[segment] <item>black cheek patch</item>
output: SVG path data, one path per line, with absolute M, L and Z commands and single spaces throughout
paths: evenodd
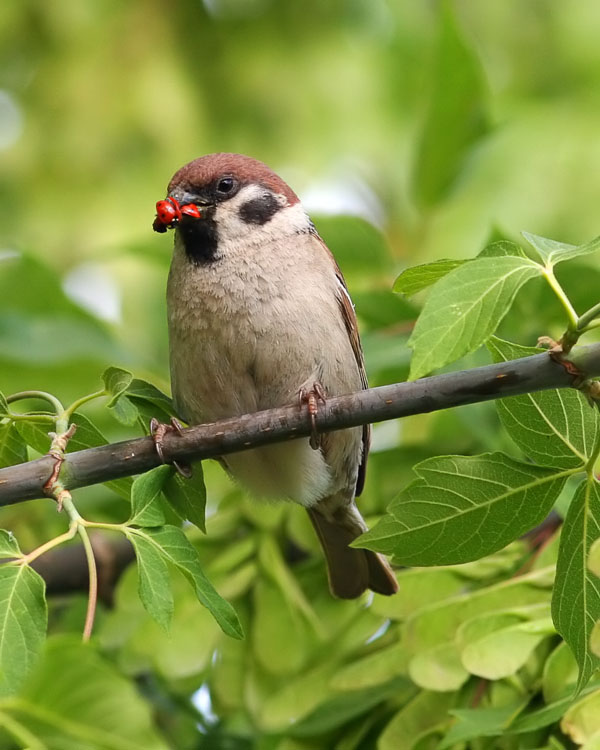
M 243 221 L 249 224 L 262 225 L 268 222 L 282 207 L 274 195 L 270 193 L 266 193 L 258 197 L 252 199 L 240 206 L 240 216 Z
M 218 257 L 218 242 L 216 225 L 215 220 L 209 217 L 198 219 L 191 217 L 183 216 L 178 227 L 188 258 L 197 264 L 214 262 Z

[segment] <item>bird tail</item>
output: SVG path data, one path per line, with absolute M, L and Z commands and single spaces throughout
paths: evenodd
M 390 566 L 383 556 L 370 550 L 353 548 L 348 545 L 368 528 L 356 507 L 353 503 L 338 509 L 329 519 L 315 508 L 308 509 L 309 516 L 322 546 L 327 563 L 330 588 L 334 596 L 344 599 L 355 599 L 368 589 L 384 595 L 394 595 L 398 589 L 397 580 Z

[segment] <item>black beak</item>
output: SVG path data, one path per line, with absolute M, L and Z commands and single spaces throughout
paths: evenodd
M 194 204 L 198 206 L 207 206 L 211 205 L 211 201 L 198 194 L 194 194 L 179 188 L 174 188 L 171 192 L 170 190 L 168 197 L 171 197 L 178 201 L 181 206 L 189 204 Z

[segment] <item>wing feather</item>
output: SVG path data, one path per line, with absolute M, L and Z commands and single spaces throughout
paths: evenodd
M 368 389 L 368 383 L 356 316 L 353 303 L 347 288 L 344 277 L 332 253 L 319 236 L 322 246 L 330 256 L 335 269 L 336 278 L 338 282 L 338 293 L 337 297 L 341 313 L 358 368 L 363 389 Z M 355 495 L 359 496 L 364 488 L 367 460 L 371 436 L 371 425 L 367 424 L 363 426 L 362 441 L 362 455 L 358 473 Z

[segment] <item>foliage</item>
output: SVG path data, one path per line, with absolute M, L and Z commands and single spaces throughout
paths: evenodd
M 238 150 L 266 159 L 310 202 L 333 182 L 357 216 L 315 216 L 316 224 L 341 264 L 357 307 L 371 385 L 424 376 L 433 369 L 527 356 L 539 334 L 593 337 L 598 319 L 598 243 L 578 244 L 597 231 L 596 6 L 584 3 L 575 9 L 553 0 L 541 9 L 519 3 L 430 5 L 338 0 L 332 3 L 214 0 L 167 9 L 145 3 L 7 4 L 2 10 L 4 110 L 26 116 L 21 138 L 10 147 L 0 186 L 6 250 L 0 250 L 0 390 L 0 465 L 13 465 L 49 451 L 49 433 L 78 424 L 66 450 L 97 446 L 145 430 L 151 417 L 169 420 L 163 292 L 169 244 L 149 236 L 152 208 L 174 168 L 207 150 Z M 0 748 L 283 750 L 510 749 L 598 747 L 600 624 L 598 529 L 600 508 L 594 464 L 598 451 L 598 416 L 581 392 L 549 391 L 376 426 L 362 508 L 372 529 L 358 542 L 393 555 L 401 587 L 397 597 L 345 603 L 331 599 L 315 539 L 301 508 L 251 502 L 212 465 L 196 466 L 190 483 L 166 468 L 64 495 L 61 515 L 49 499 L 3 509 L 0 578 Z M 138 559 L 93 614 L 86 597 L 47 597 L 32 564 L 77 535 L 89 543 L 92 533 L 130 538 Z M 522 246 L 514 241 L 518 226 L 572 240 L 570 245 L 528 233 Z M 550 509 L 564 520 L 562 533 L 542 523 Z M 11 129 L 1 125 L 0 146 Z

